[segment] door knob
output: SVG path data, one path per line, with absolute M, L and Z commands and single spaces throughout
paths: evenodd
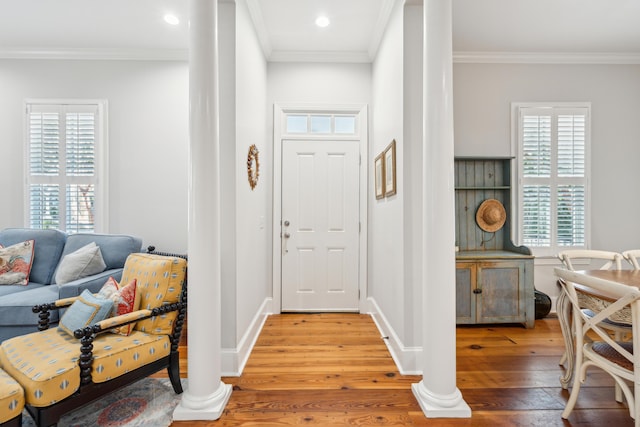
M 284 234 L 284 238 L 290 238 L 290 233 L 286 232 Z

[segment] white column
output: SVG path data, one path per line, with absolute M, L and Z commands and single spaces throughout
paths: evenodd
M 456 359 L 455 240 L 454 155 L 452 88 L 452 0 L 424 0 L 424 93 L 423 97 L 424 115 L 423 185 L 425 197 L 423 203 L 423 308 L 422 317 L 423 378 L 421 382 L 412 385 L 412 390 L 427 418 L 450 417 L 468 418 L 472 413 L 456 386 Z
M 220 417 L 231 395 L 231 386 L 221 382 L 221 263 L 220 240 L 220 164 L 218 78 L 217 11 L 217 0 L 190 0 L 189 5 L 189 86 L 190 122 L 188 250 L 188 385 L 173 415 L 174 420 L 216 420 Z

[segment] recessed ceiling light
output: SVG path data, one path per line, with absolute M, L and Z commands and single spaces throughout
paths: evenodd
M 171 14 L 168 14 L 164 15 L 164 21 L 169 24 L 172 25 L 177 25 L 181 22 L 180 21 L 175 15 Z
M 316 19 L 315 23 L 317 26 L 322 28 L 327 27 L 330 23 L 330 21 L 328 17 L 324 16 L 320 16 Z

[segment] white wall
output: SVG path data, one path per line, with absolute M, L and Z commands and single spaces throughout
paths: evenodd
M 269 62 L 268 67 L 268 105 L 272 113 L 273 103 L 286 104 L 311 104 L 315 105 L 332 104 L 370 104 L 371 96 L 371 64 L 333 63 L 295 63 Z M 271 122 L 273 118 L 271 113 Z
M 271 139 L 267 136 L 267 65 L 244 1 L 236 0 L 236 109 L 235 113 L 236 125 L 235 163 L 237 167 L 236 172 L 236 215 L 237 275 L 236 284 L 237 306 L 237 325 L 236 346 L 249 329 L 254 318 L 267 298 L 271 296 L 272 289 L 271 256 L 271 196 L 272 170 L 270 166 L 272 155 Z M 251 144 L 256 144 L 259 151 L 260 168 L 257 186 L 252 191 L 249 185 L 247 173 L 247 154 Z
M 109 217 L 108 232 L 138 235 L 143 239 L 144 245 L 154 244 L 159 250 L 185 253 L 187 246 L 187 188 L 188 130 L 188 68 L 185 62 L 141 61 L 25 60 L 7 60 L 0 60 L 0 156 L 2 163 L 2 175 L 6 183 L 0 217 L 0 228 L 24 226 L 23 184 L 20 178 L 24 176 L 23 159 L 23 103 L 25 98 L 95 98 L 108 100 L 109 130 Z
M 640 168 L 636 165 L 640 155 L 640 121 L 637 116 L 640 109 L 640 65 L 555 65 L 533 64 L 454 64 L 454 103 L 455 155 L 460 156 L 512 156 L 510 141 L 510 103 L 536 101 L 586 101 L 592 104 L 592 174 L 591 187 L 592 217 L 592 248 L 619 251 L 640 247 L 640 222 L 636 219 L 640 208 L 640 198 L 635 195 L 636 185 L 640 180 Z M 535 274 L 536 288 L 552 296 L 557 296 L 558 291 L 552 271 L 553 265 L 541 265 L 545 260 L 537 259 Z
M 395 5 L 378 50 L 373 68 L 372 142 L 370 152 L 370 164 L 392 139 L 396 139 L 397 194 L 387 198 L 376 200 L 371 190 L 369 217 L 369 282 L 374 318 L 385 335 L 389 335 L 388 346 L 402 373 L 414 373 L 419 371 L 419 355 L 422 337 L 422 202 L 423 128 L 422 105 L 423 88 L 422 57 L 422 40 L 423 14 L 421 5 L 412 5 L 398 0 Z M 373 187 L 373 175 L 369 182 Z
M 372 136 L 369 149 L 370 165 L 392 140 L 396 139 L 397 194 L 388 198 L 375 199 L 373 190 L 370 191 L 369 228 L 369 297 L 375 301 L 382 313 L 401 341 L 405 341 L 405 322 L 403 311 L 405 306 L 404 279 L 403 203 L 405 195 L 404 182 L 404 146 L 405 142 L 403 120 L 404 101 L 403 54 L 403 8 L 401 3 L 397 1 L 380 44 L 373 66 L 373 77 Z M 370 173 L 370 188 L 374 189 L 374 176 Z

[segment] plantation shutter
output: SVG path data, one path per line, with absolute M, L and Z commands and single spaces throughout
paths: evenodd
M 28 190 L 29 196 L 28 223 L 31 228 L 58 228 L 71 233 L 95 231 L 95 214 L 97 147 L 98 109 L 97 105 L 50 105 L 35 104 L 27 106 L 28 124 Z
M 526 179 L 522 190 L 523 236 L 525 245 L 534 246 L 549 246 L 551 242 L 551 188 L 547 179 L 551 176 L 551 115 L 524 115 L 522 121 L 523 136 L 522 151 L 523 175 Z M 548 178 L 541 181 L 534 178 Z
M 519 174 L 520 180 L 518 217 L 520 241 L 524 245 L 536 248 L 547 248 L 548 255 L 564 247 L 580 248 L 587 246 L 587 169 L 586 165 L 588 121 L 588 108 L 536 107 L 520 107 L 519 112 Z

